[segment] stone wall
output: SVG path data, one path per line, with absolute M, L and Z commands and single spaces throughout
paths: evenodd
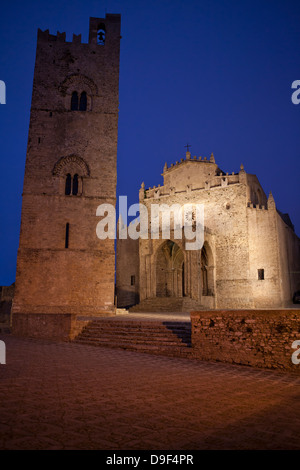
M 285 223 L 280 215 L 276 212 L 276 219 L 278 235 L 278 243 L 280 262 L 281 269 L 282 289 L 283 303 L 289 305 L 294 294 L 298 290 L 300 290 L 300 246 L 299 239 L 295 232 Z
M 300 365 L 293 364 L 291 358 L 296 349 L 292 349 L 292 343 L 296 340 L 300 340 L 300 309 L 262 310 L 223 310 L 191 312 L 192 332 L 192 344 L 194 351 L 194 356 L 200 359 L 233 363 L 265 368 L 286 370 L 300 373 Z
M 116 272 L 116 286 L 117 306 L 120 308 L 124 308 L 132 306 L 139 302 L 139 240 L 135 240 L 130 238 L 124 239 L 119 239 L 118 237 L 116 252 L 117 259 Z
M 68 314 L 30 314 L 14 313 L 13 318 L 12 333 L 17 336 L 34 338 L 45 339 L 50 339 L 56 341 L 66 341 L 73 338 L 73 329 L 77 331 L 76 319 L 76 315 Z
M 8 286 L 0 286 L 0 331 L 6 331 L 10 326 L 11 310 L 12 302 L 14 295 L 14 282 L 12 285 Z

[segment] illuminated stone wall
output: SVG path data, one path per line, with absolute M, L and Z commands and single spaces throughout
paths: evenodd
M 296 356 L 299 346 L 292 348 L 293 341 L 300 340 L 300 309 L 291 309 L 273 310 L 264 309 L 260 310 L 223 310 L 191 312 L 192 328 L 192 339 L 193 355 L 200 359 L 233 363 L 259 367 L 293 371 L 300 374 L 300 364 L 292 363 L 292 354 Z
M 49 34 L 48 30 L 43 32 L 39 30 L 38 35 L 23 195 L 20 241 L 18 253 L 15 296 L 13 304 L 13 314 L 98 314 L 114 312 L 115 258 L 114 240 L 98 240 L 96 233 L 96 227 L 99 220 L 96 216 L 97 207 L 103 203 L 116 204 L 116 169 L 118 126 L 118 108 L 120 29 L 120 15 L 108 15 L 104 19 L 90 18 L 89 43 L 81 43 L 81 35 L 73 35 L 73 42 L 66 42 L 66 33 Z M 97 44 L 99 23 L 106 28 L 105 44 Z M 71 191 L 66 193 L 67 174 L 71 176 Z M 86 105 L 81 107 L 81 98 L 86 94 Z M 77 107 L 73 105 L 76 92 L 79 100 Z
M 193 300 L 195 305 L 211 308 L 246 308 L 279 307 L 291 305 L 294 292 L 300 288 L 300 242 L 290 223 L 277 211 L 273 195 L 266 196 L 256 176 L 247 173 L 242 165 L 238 173 L 224 173 L 218 166 L 213 155 L 209 158 L 193 157 L 187 151 L 186 158 L 169 167 L 165 165 L 163 173 L 164 184 L 145 189 L 143 184 L 140 191 L 140 203 L 147 207 L 150 221 L 151 208 L 152 204 L 166 204 L 170 207 L 174 204 L 202 204 L 204 208 L 204 238 L 207 257 L 206 275 L 209 288 L 204 290 L 203 271 L 200 251 L 186 251 L 186 240 L 183 232 L 181 241 L 175 238 L 173 230 L 170 234 L 170 240 L 176 243 L 183 251 L 184 265 L 184 295 Z M 140 241 L 139 249 L 140 263 L 140 300 L 156 296 L 158 287 L 156 278 L 159 252 L 164 240 L 154 240 L 150 234 L 150 222 L 148 239 Z
M 117 239 L 116 258 L 117 258 L 116 281 L 116 288 L 117 306 L 120 308 L 124 308 L 132 306 L 139 302 L 139 249 L 138 251 L 139 244 L 139 240 L 134 240 L 129 238 L 127 239 Z

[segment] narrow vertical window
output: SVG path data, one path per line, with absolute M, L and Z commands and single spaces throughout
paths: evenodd
M 258 269 L 258 280 L 264 280 L 264 269 Z
M 131 278 L 131 286 L 134 286 L 135 284 L 135 275 L 132 275 Z
M 69 223 L 66 223 L 65 234 L 65 248 L 67 249 L 69 246 Z
M 77 195 L 78 193 L 78 174 L 75 174 L 73 178 L 73 182 L 72 193 L 73 195 Z
M 75 90 L 72 94 L 71 101 L 71 110 L 78 110 L 78 94 Z
M 87 96 L 86 92 L 83 91 L 81 94 L 80 99 L 79 110 L 82 111 L 86 111 L 87 107 Z
M 66 178 L 65 187 L 65 195 L 70 195 L 71 193 L 71 174 L 67 174 Z

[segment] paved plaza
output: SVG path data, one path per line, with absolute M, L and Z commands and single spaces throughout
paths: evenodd
M 187 450 L 222 449 L 300 449 L 300 378 L 292 374 L 217 363 L 209 363 L 183 358 L 174 358 L 72 343 L 64 343 L 16 338 L 11 335 L 1 334 L 0 339 L 6 342 L 6 365 L 0 365 L 0 397 L 1 405 L 0 428 L 0 449 L 80 449 L 127 450 Z

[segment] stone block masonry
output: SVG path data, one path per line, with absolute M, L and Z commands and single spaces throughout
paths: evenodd
M 186 158 L 168 167 L 166 163 L 163 171 L 164 185 L 146 189 L 143 182 L 139 192 L 139 201 L 150 213 L 153 205 L 160 206 L 162 215 L 167 215 L 166 207 L 179 206 L 183 208 L 185 204 L 200 205 L 204 208 L 204 244 L 201 250 L 192 252 L 186 249 L 186 240 L 184 232 L 180 238 L 173 229 L 174 216 L 170 216 L 171 223 L 170 240 L 165 243 L 162 232 L 159 239 L 153 239 L 149 225 L 148 239 L 141 239 L 134 247 L 127 242 L 127 249 L 139 251 L 139 296 L 141 302 L 150 298 L 165 296 L 187 297 L 205 309 L 253 309 L 290 307 L 294 293 L 300 288 L 300 241 L 287 214 L 283 214 L 277 210 L 272 193 L 267 197 L 256 175 L 246 173 L 242 164 L 239 172 L 231 174 L 223 172 L 216 163 L 213 155 L 208 159 L 193 157 L 187 151 Z M 122 263 L 117 259 L 117 287 L 124 287 L 128 281 L 122 269 Z M 167 247 L 171 250 L 173 245 L 177 254 L 175 271 L 172 257 L 166 254 Z M 196 223 L 196 211 L 192 219 Z
M 81 43 L 80 36 L 74 36 L 72 42 L 66 42 L 64 33 L 51 34 L 47 31 L 38 30 L 37 46 L 23 192 L 21 226 L 16 277 L 16 287 L 12 310 L 12 330 L 22 335 L 58 338 L 68 338 L 71 334 L 71 315 L 98 315 L 114 313 L 115 253 L 113 240 L 99 240 L 96 235 L 96 210 L 99 205 L 105 203 L 116 204 L 116 168 L 118 129 L 120 36 L 121 18 L 116 14 L 106 14 L 105 18 L 90 18 L 88 44 Z
M 285 309 L 271 310 L 222 310 L 191 312 L 193 356 L 199 359 L 241 364 L 263 368 L 291 371 L 300 374 L 300 364 L 292 364 L 292 354 L 296 351 L 292 347 L 293 342 L 300 339 L 300 309 Z

